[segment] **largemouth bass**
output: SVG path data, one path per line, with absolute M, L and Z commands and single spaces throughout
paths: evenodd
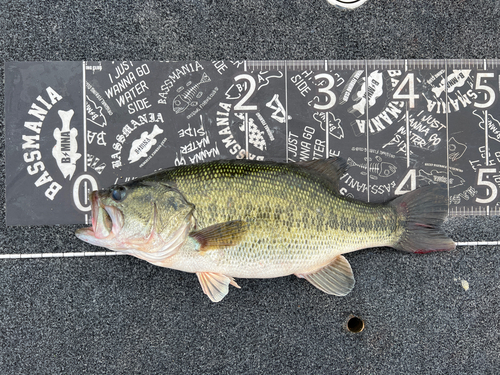
M 239 287 L 233 278 L 272 278 L 294 274 L 307 280 L 325 293 L 343 296 L 351 291 L 355 282 L 350 264 L 342 254 L 366 248 L 386 246 L 405 251 L 419 253 L 455 249 L 455 243 L 439 228 L 447 213 L 447 200 L 444 189 L 437 185 L 425 186 L 383 204 L 365 203 L 342 196 L 339 192 L 339 182 L 347 163 L 337 158 L 330 159 L 296 163 L 254 162 L 239 160 L 216 161 L 203 164 L 176 167 L 104 190 L 95 191 L 90 194 L 92 205 L 92 227 L 76 230 L 77 237 L 92 244 L 127 253 L 156 265 L 197 274 L 204 293 L 214 302 L 218 302 L 228 293 L 229 284 Z

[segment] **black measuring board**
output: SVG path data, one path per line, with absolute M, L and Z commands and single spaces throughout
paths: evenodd
M 285 161 L 289 162 L 339 156 L 348 161 L 349 168 L 341 181 L 341 193 L 365 201 L 380 202 L 430 183 L 441 182 L 448 186 L 450 215 L 500 215 L 500 91 L 499 60 L 451 60 L 269 61 L 193 61 L 7 62 L 5 68 L 6 123 L 6 189 L 8 225 L 30 225 L 84 223 L 89 221 L 90 207 L 87 196 L 89 191 L 127 181 L 167 167 L 230 158 Z

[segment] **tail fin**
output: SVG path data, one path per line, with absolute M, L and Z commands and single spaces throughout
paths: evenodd
M 422 187 L 397 198 L 388 203 L 394 207 L 399 217 L 404 223 L 404 231 L 399 241 L 392 247 L 400 250 L 417 253 L 426 253 L 436 251 L 444 251 L 453 250 L 457 245 L 444 233 L 440 227 L 447 215 L 448 209 L 446 194 L 446 189 L 442 186 L 434 184 Z
M 210 77 L 205 73 L 207 72 L 204 72 L 201 79 L 199 83 L 201 84 L 204 83 L 209 82 L 211 81 Z
M 348 158 L 346 162 L 349 167 L 357 166 L 356 162 L 349 157 Z

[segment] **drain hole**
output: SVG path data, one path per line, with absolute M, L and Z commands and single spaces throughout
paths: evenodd
M 353 333 L 358 333 L 364 330 L 364 321 L 360 318 L 355 316 L 351 316 L 348 320 L 346 325 L 348 330 Z

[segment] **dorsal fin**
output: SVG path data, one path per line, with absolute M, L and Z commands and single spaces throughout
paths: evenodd
M 248 229 L 248 224 L 244 221 L 235 220 L 237 221 L 230 221 L 209 226 L 200 230 L 191 232 L 190 236 L 198 241 L 200 245 L 200 251 L 204 251 L 217 248 L 221 248 L 235 246 L 241 242 Z
M 326 179 L 331 186 L 338 192 L 339 190 L 339 185 L 341 176 L 345 173 L 348 168 L 348 166 L 345 160 L 341 158 L 337 157 L 332 158 L 315 160 L 309 161 L 302 161 L 295 163 L 307 170 L 312 171 Z

